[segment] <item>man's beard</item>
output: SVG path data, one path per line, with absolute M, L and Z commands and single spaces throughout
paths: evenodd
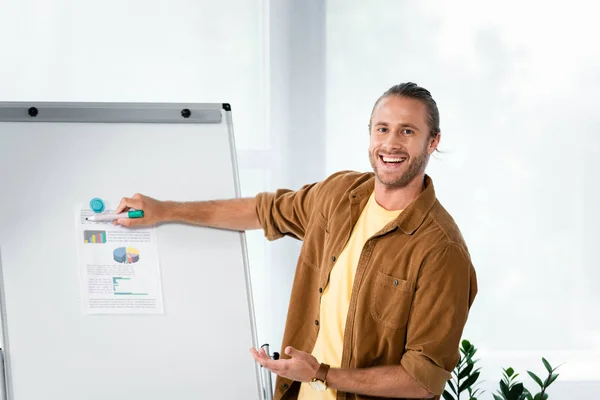
M 424 148 L 422 153 L 407 160 L 403 163 L 408 163 L 407 168 L 400 175 L 396 174 L 380 174 L 377 168 L 377 161 L 380 157 L 370 152 L 369 156 L 371 164 L 377 178 L 383 185 L 394 187 L 405 187 L 418 175 L 424 171 L 429 159 L 429 155 L 426 148 Z

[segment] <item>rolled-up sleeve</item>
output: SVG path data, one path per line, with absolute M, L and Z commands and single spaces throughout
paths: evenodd
M 289 236 L 298 239 L 303 240 L 306 230 L 321 183 L 314 183 L 302 186 L 299 190 L 295 191 L 287 189 L 280 189 L 273 192 L 263 192 L 256 195 L 256 210 L 259 221 L 267 239 L 272 240 L 278 239 L 284 236 Z
M 460 342 L 470 309 L 477 292 L 477 283 L 474 269 L 469 256 L 465 249 L 455 243 L 449 243 L 434 251 L 423 263 L 417 283 L 407 329 L 406 350 L 401 361 L 401 365 L 413 379 L 434 395 L 441 395 L 447 382 L 451 377 L 451 373 L 458 363 Z

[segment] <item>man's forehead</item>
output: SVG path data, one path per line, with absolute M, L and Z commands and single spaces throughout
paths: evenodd
M 419 100 L 410 98 L 394 96 L 392 96 L 381 99 L 373 111 L 372 119 L 375 124 L 379 120 L 386 120 L 386 122 L 393 122 L 397 120 L 410 120 L 414 123 L 426 123 L 426 117 L 427 113 L 426 106 Z

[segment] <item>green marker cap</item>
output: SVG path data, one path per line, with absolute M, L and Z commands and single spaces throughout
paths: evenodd
M 142 210 L 130 210 L 132 211 L 128 211 L 128 217 L 131 218 L 142 218 L 144 215 L 144 211 Z

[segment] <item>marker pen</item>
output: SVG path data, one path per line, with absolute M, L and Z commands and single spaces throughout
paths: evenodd
M 121 218 L 143 218 L 144 214 L 143 210 L 132 210 L 118 214 L 111 213 L 99 214 L 88 217 L 86 217 L 86 220 L 91 221 L 112 221 Z

